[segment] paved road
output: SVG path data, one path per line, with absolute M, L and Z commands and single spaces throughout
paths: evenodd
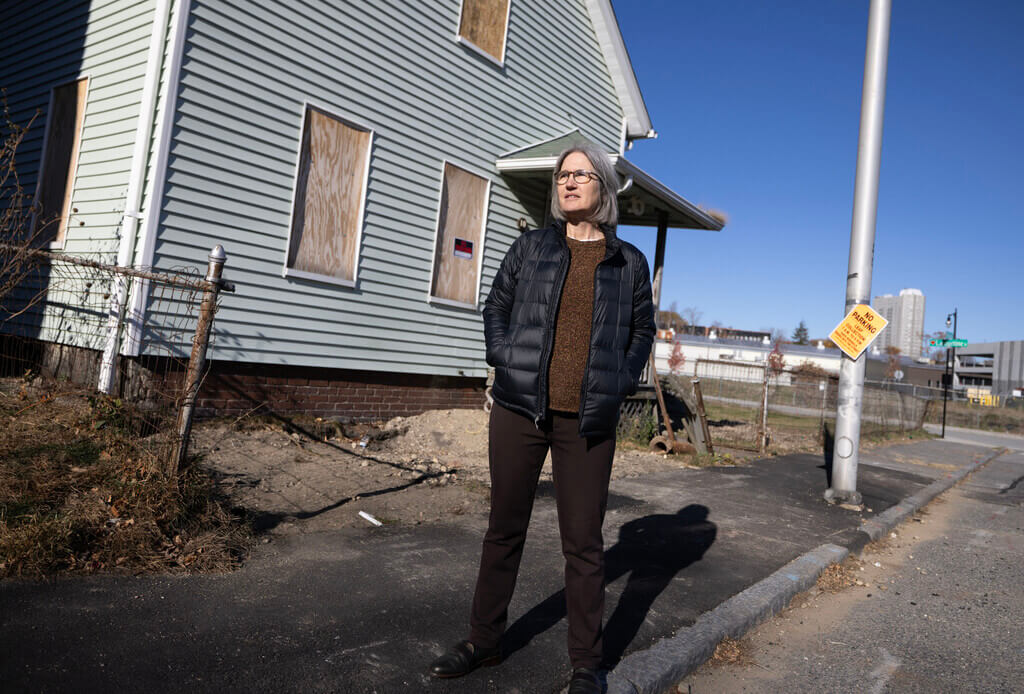
M 856 574 L 868 585 L 850 588 L 835 596 L 827 593 L 797 601 L 792 609 L 758 628 L 741 642 L 745 665 L 704 666 L 681 684 L 678 691 L 690 694 L 781 691 L 794 692 L 1024 692 L 1024 587 L 1020 580 L 1024 556 L 1024 453 L 1016 452 L 1003 455 L 928 506 L 925 513 L 901 527 L 885 547 L 866 557 L 865 571 Z
M 1003 447 L 1018 451 L 1024 451 L 1024 437 L 1007 434 L 947 426 L 945 440 L 956 443 L 963 443 L 973 445 L 981 445 L 993 447 Z M 930 433 L 938 435 L 941 431 L 941 425 L 925 423 L 924 428 Z
M 568 679 L 562 557 L 551 485 L 541 486 L 504 645 L 508 656 L 503 664 L 451 682 L 428 678 L 427 663 L 464 635 L 486 516 L 466 513 L 445 524 L 355 529 L 284 536 L 258 548 L 242 570 L 223 576 L 90 577 L 42 583 L 0 580 L 0 691 L 95 692 L 292 692 L 390 692 L 543 694 L 562 690 Z M 741 467 L 672 470 L 613 481 L 606 524 L 608 579 L 606 655 L 612 663 L 692 625 L 704 613 L 777 571 L 789 561 L 824 543 L 848 545 L 862 540 L 861 520 L 992 454 L 988 448 L 930 440 L 872 450 L 857 476 L 867 507 L 863 515 L 823 503 L 827 479 L 823 456 L 796 455 L 760 460 Z

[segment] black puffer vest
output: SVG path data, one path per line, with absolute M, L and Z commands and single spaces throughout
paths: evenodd
M 533 419 L 538 425 L 548 414 L 547 375 L 552 353 L 558 304 L 571 260 L 562 223 L 552 227 L 523 233 L 513 244 L 503 260 L 485 304 L 484 317 L 487 363 L 496 368 L 492 395 L 498 404 Z M 580 435 L 591 437 L 614 435 L 621 403 L 626 396 L 634 393 L 651 349 L 655 331 L 650 275 L 646 258 L 637 248 L 618 239 L 612 231 L 605 230 L 606 256 L 596 267 L 591 337 L 579 408 Z

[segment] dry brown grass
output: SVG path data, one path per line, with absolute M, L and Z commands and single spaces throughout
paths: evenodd
M 216 496 L 211 477 L 194 465 L 178 479 L 167 477 L 153 447 L 132 428 L 139 419 L 126 404 L 102 396 L 92 396 L 58 384 L 5 378 L 0 384 L 0 538 L 0 576 L 34 578 L 71 573 L 115 572 L 120 573 L 227 571 L 239 564 L 252 537 L 244 523 L 230 512 L 226 502 Z
M 714 652 L 708 662 L 709 665 L 713 667 L 743 665 L 749 663 L 751 659 L 749 652 L 749 646 L 746 641 L 725 637 L 716 647 Z
M 817 581 L 817 586 L 822 592 L 837 593 L 851 586 L 855 585 L 856 580 L 855 569 L 848 560 L 840 564 L 831 564 L 822 572 Z

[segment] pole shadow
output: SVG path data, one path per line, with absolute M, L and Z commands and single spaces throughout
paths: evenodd
M 834 432 L 830 431 L 828 425 L 824 424 L 822 427 L 823 447 L 823 464 L 819 467 L 824 470 L 826 475 L 826 488 L 831 488 L 832 484 L 832 466 L 834 447 Z
M 709 508 L 692 503 L 673 514 L 652 514 L 628 522 L 620 528 L 618 542 L 605 552 L 605 583 L 609 584 L 628 574 L 627 582 L 604 630 L 604 667 L 611 670 L 621 659 L 623 654 L 638 633 L 652 605 L 680 570 L 700 560 L 715 540 L 718 526 L 708 520 Z M 533 607 L 508 628 L 502 640 L 503 650 L 507 656 L 526 646 L 535 637 L 548 630 L 566 616 L 566 596 L 563 588 Z

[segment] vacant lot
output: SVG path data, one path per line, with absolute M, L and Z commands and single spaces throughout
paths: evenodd
M 0 560 L 0 576 L 36 577 L 101 571 L 122 573 L 224 571 L 240 564 L 255 536 L 369 526 L 372 522 L 414 524 L 451 520 L 462 514 L 486 514 L 488 502 L 487 415 L 481 410 L 441 410 L 370 424 L 345 424 L 322 419 L 255 416 L 198 422 L 194 428 L 193 463 L 179 479 L 164 474 L 170 422 L 151 413 L 141 413 L 121 401 L 38 379 L 0 379 Z M 741 463 L 755 454 L 735 447 L 755 440 L 750 411 L 716 403 L 708 409 L 716 456 L 669 456 L 651 452 L 637 441 L 620 441 L 612 477 L 640 476 L 670 467 Z M 821 451 L 820 419 L 771 414 L 769 455 Z M 627 429 L 649 435 L 650 423 Z M 550 481 L 550 467 L 546 464 L 541 480 Z

